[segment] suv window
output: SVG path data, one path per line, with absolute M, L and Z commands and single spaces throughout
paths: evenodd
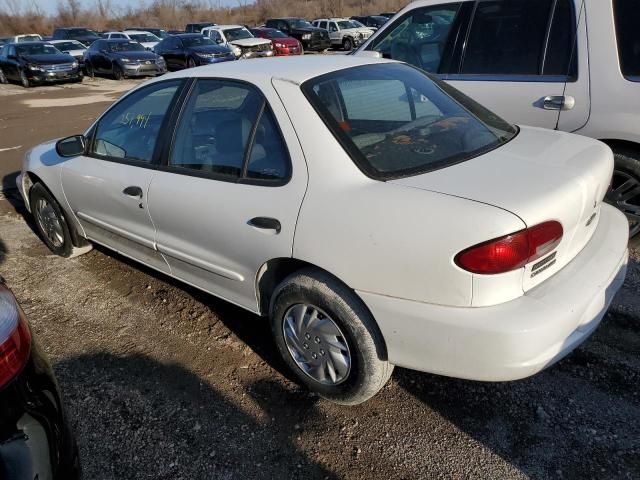
M 420 70 L 401 64 L 356 66 L 306 81 L 302 86 L 304 93 L 337 139 L 364 173 L 374 178 L 383 179 L 403 177 L 446 167 L 469 159 L 495 148 L 515 137 L 516 129 L 456 90 L 442 82 L 432 80 Z
M 453 3 L 444 5 L 420 8 L 411 11 L 405 16 L 400 18 L 398 23 L 385 31 L 372 45 L 372 50 L 382 53 L 384 57 L 406 62 L 430 72 L 438 72 L 452 28 L 460 7 L 460 3 Z
M 628 79 L 640 82 L 640 10 L 636 1 L 630 0 L 614 0 L 614 11 L 619 60 L 622 74 Z
M 527 0 L 492 0 L 478 3 L 471 25 L 461 70 L 461 74 L 524 75 L 540 75 L 544 73 L 551 74 L 567 75 L 575 29 L 573 26 L 572 11 L 569 1 L 538 0 L 534 2 Z M 544 62 L 548 30 L 549 51 L 551 55 L 548 60 L 548 69 L 546 73 Z M 553 7 L 557 3 L 557 16 L 553 16 Z M 550 19 L 553 19 L 553 28 L 549 31 Z
M 118 103 L 102 117 L 96 128 L 90 152 L 97 157 L 142 163 L 151 163 L 153 159 L 156 143 L 168 110 L 182 82 L 181 80 L 160 82 L 132 93 Z
M 231 81 L 215 80 L 199 80 L 186 105 L 179 124 L 170 158 L 169 166 L 182 171 L 186 170 L 213 175 L 222 179 L 236 180 L 241 177 L 258 180 L 281 180 L 288 176 L 289 159 L 276 123 L 263 96 L 252 87 Z

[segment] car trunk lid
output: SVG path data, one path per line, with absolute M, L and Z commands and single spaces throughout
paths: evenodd
M 562 223 L 564 233 L 562 241 L 554 252 L 527 265 L 523 277 L 523 290 L 527 291 L 551 276 L 572 260 L 588 242 L 596 228 L 601 203 L 610 183 L 613 167 L 613 156 L 611 150 L 604 144 L 585 137 L 523 126 L 518 135 L 507 144 L 489 153 L 447 168 L 421 175 L 395 180 L 391 183 L 457 196 L 492 205 L 518 215 L 529 228 L 552 219 Z

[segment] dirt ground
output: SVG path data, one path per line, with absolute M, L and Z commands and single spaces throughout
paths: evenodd
M 100 248 L 72 260 L 52 256 L 34 233 L 10 182 L 26 149 L 46 139 L 80 132 L 115 98 L 132 85 L 102 80 L 82 86 L 34 89 L 27 92 L 16 86 L 0 86 L 0 177 L 6 190 L 0 202 L 0 271 L 15 292 L 55 368 L 79 440 L 85 479 L 259 479 L 576 478 L 640 478 L 640 252 L 634 252 L 626 282 L 596 334 L 568 358 L 530 379 L 509 383 L 478 383 L 396 369 L 391 381 L 376 397 L 361 406 L 345 408 L 320 400 L 292 382 L 277 355 L 266 321 Z M 71 105 L 79 98 L 91 98 L 91 103 Z

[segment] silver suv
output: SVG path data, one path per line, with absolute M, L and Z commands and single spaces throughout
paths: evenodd
M 598 139 L 608 144 L 615 153 L 616 167 L 607 200 L 625 213 L 630 221 L 630 236 L 640 239 L 640 30 L 640 9 L 636 0 L 463 0 L 451 3 L 444 0 L 421 0 L 408 5 L 372 36 L 355 54 L 381 56 L 407 62 L 436 75 L 511 122 L 576 133 Z M 552 145 L 542 145 L 552 155 L 559 154 Z
M 312 21 L 313 26 L 327 30 L 330 38 L 332 47 L 342 48 L 346 51 L 350 51 L 355 47 L 359 46 L 373 34 L 374 30 L 363 25 L 358 21 L 346 18 L 325 18 Z

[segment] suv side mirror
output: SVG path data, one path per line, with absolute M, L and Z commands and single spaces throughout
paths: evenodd
M 86 140 L 84 135 L 76 135 L 68 137 L 59 140 L 56 144 L 56 152 L 62 157 L 73 157 L 81 155 L 85 153 L 86 145 Z

